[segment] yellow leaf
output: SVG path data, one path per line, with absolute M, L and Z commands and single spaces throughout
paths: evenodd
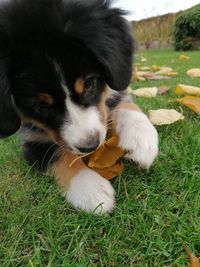
M 178 74 L 178 72 L 172 71 L 167 73 L 164 75 L 171 76 L 177 76 Z
M 132 94 L 136 96 L 149 98 L 153 97 L 157 97 L 156 96 L 158 92 L 158 91 L 157 87 L 148 87 L 146 88 L 142 88 L 134 90 L 131 91 Z
M 187 94 L 200 96 L 200 87 L 198 87 L 187 85 L 181 84 L 177 84 L 175 92 L 177 94 Z
M 178 102 L 185 105 L 195 112 L 200 115 L 200 99 L 199 97 L 191 96 L 186 96 L 186 97 L 179 99 L 177 99 Z
M 188 76 L 193 77 L 200 77 L 200 69 L 198 68 L 193 68 L 195 69 L 191 69 L 186 72 Z
M 189 267 L 200 267 L 200 262 L 198 258 L 190 252 L 190 251 L 186 245 L 183 245 L 186 252 L 190 260 L 190 264 Z
M 152 65 L 151 68 L 153 71 L 157 71 L 161 69 L 163 67 L 156 65 Z
M 182 60 L 189 60 L 191 58 L 188 56 L 183 54 L 179 56 L 179 59 Z
M 184 116 L 180 113 L 173 109 L 160 109 L 158 110 L 150 110 L 149 113 L 149 118 L 152 123 L 152 124 L 157 125 L 166 125 L 171 124 L 177 121 L 185 119 L 184 118 Z

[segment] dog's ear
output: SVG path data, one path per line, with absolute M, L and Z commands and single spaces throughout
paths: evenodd
M 126 14 L 121 9 L 111 8 L 111 1 L 107 0 L 94 0 L 92 1 L 77 1 L 78 3 L 73 2 L 73 5 L 65 9 L 71 12 L 66 14 L 67 20 L 65 30 L 66 35 L 75 39 L 83 43 L 100 63 L 103 68 L 107 84 L 114 90 L 125 90 L 131 81 L 132 71 L 132 57 L 134 48 L 133 41 L 131 34 L 131 30 L 127 22 L 122 16 Z
M 105 28 L 99 36 L 100 38 L 93 43 L 89 43 L 90 49 L 94 53 L 98 60 L 102 64 L 104 71 L 105 75 L 107 84 L 113 89 L 119 91 L 127 89 L 127 88 L 130 83 L 132 75 L 133 54 L 134 46 L 133 38 L 131 35 L 131 31 L 127 21 L 121 17 L 121 11 L 117 9 L 112 9 L 108 15 L 104 20 Z M 99 31 L 103 30 L 100 27 Z
M 14 108 L 13 101 L 10 89 L 10 83 L 8 75 L 9 70 L 11 62 L 10 53 L 9 53 L 7 48 L 5 48 L 5 43 L 1 43 L 3 42 L 2 38 L 0 38 L 0 138 L 8 137 L 9 136 L 13 134 L 19 129 L 20 125 L 20 119 L 16 112 Z

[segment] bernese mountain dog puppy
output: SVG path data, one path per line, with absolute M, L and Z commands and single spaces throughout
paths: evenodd
M 83 155 L 93 151 L 104 142 L 107 132 L 107 120 L 112 121 L 112 125 L 119 137 L 119 145 L 126 153 L 126 157 L 143 167 L 148 169 L 158 154 L 158 141 L 157 132 L 148 119 L 132 101 L 126 90 L 131 80 L 132 66 L 133 42 L 128 24 L 123 17 L 124 13 L 120 9 L 112 8 L 109 0 L 5 0 L 0 2 L 0 137 L 4 138 L 13 134 L 20 128 L 23 144 L 25 158 L 30 165 L 35 165 L 41 173 L 53 176 L 61 189 L 65 199 L 75 207 L 88 211 L 103 212 L 112 212 L 114 205 L 114 191 L 110 183 L 94 171 L 88 168 L 80 158 L 72 164 L 70 163 L 79 155 Z

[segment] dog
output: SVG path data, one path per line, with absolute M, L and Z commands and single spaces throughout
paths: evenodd
M 104 142 L 107 132 L 107 121 L 112 121 L 112 125 L 119 138 L 119 145 L 126 153 L 125 157 L 147 169 L 151 166 L 158 153 L 158 137 L 157 132 L 146 116 L 132 100 L 128 95 L 127 88 L 130 82 L 132 73 L 132 58 L 134 50 L 134 43 L 127 21 L 123 18 L 124 12 L 119 9 L 111 7 L 111 2 L 107 0 L 78 1 L 68 0 L 10 0 L 1 2 L 0 7 L 0 137 L 5 138 L 12 135 L 19 129 L 22 137 L 23 149 L 25 158 L 30 165 L 34 165 L 42 173 L 54 177 L 65 199 L 75 207 L 89 212 L 104 213 L 111 212 L 115 204 L 115 194 L 111 183 L 86 166 L 81 159 L 72 162 L 79 155 L 84 155 L 95 150 Z

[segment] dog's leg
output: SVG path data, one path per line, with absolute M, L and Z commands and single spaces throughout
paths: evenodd
M 51 171 L 56 180 L 58 184 L 62 189 L 64 195 L 67 201 L 71 203 L 74 207 L 82 209 L 88 211 L 94 211 L 97 213 L 112 212 L 114 205 L 114 190 L 109 182 L 94 171 L 86 167 L 80 158 L 76 160 L 76 156 L 66 151 L 52 166 Z
M 111 212 L 114 206 L 114 190 L 109 182 L 94 171 L 90 169 L 83 163 L 81 159 L 77 159 L 77 156 L 67 151 L 63 151 L 60 147 L 49 140 L 44 131 L 38 128 L 27 125 L 22 128 L 22 134 L 24 150 L 24 154 L 26 159 L 30 165 L 35 165 L 40 172 L 54 177 L 57 183 L 61 189 L 65 199 L 75 207 L 88 211 L 94 211 L 97 213 Z
M 129 159 L 135 162 L 140 166 L 147 169 L 151 166 L 158 153 L 158 135 L 156 130 L 147 117 L 144 113 L 142 113 L 138 106 L 130 101 L 122 101 L 113 109 L 112 113 L 112 119 L 114 127 L 116 131 L 119 136 L 119 146 L 126 152 L 125 156 Z

